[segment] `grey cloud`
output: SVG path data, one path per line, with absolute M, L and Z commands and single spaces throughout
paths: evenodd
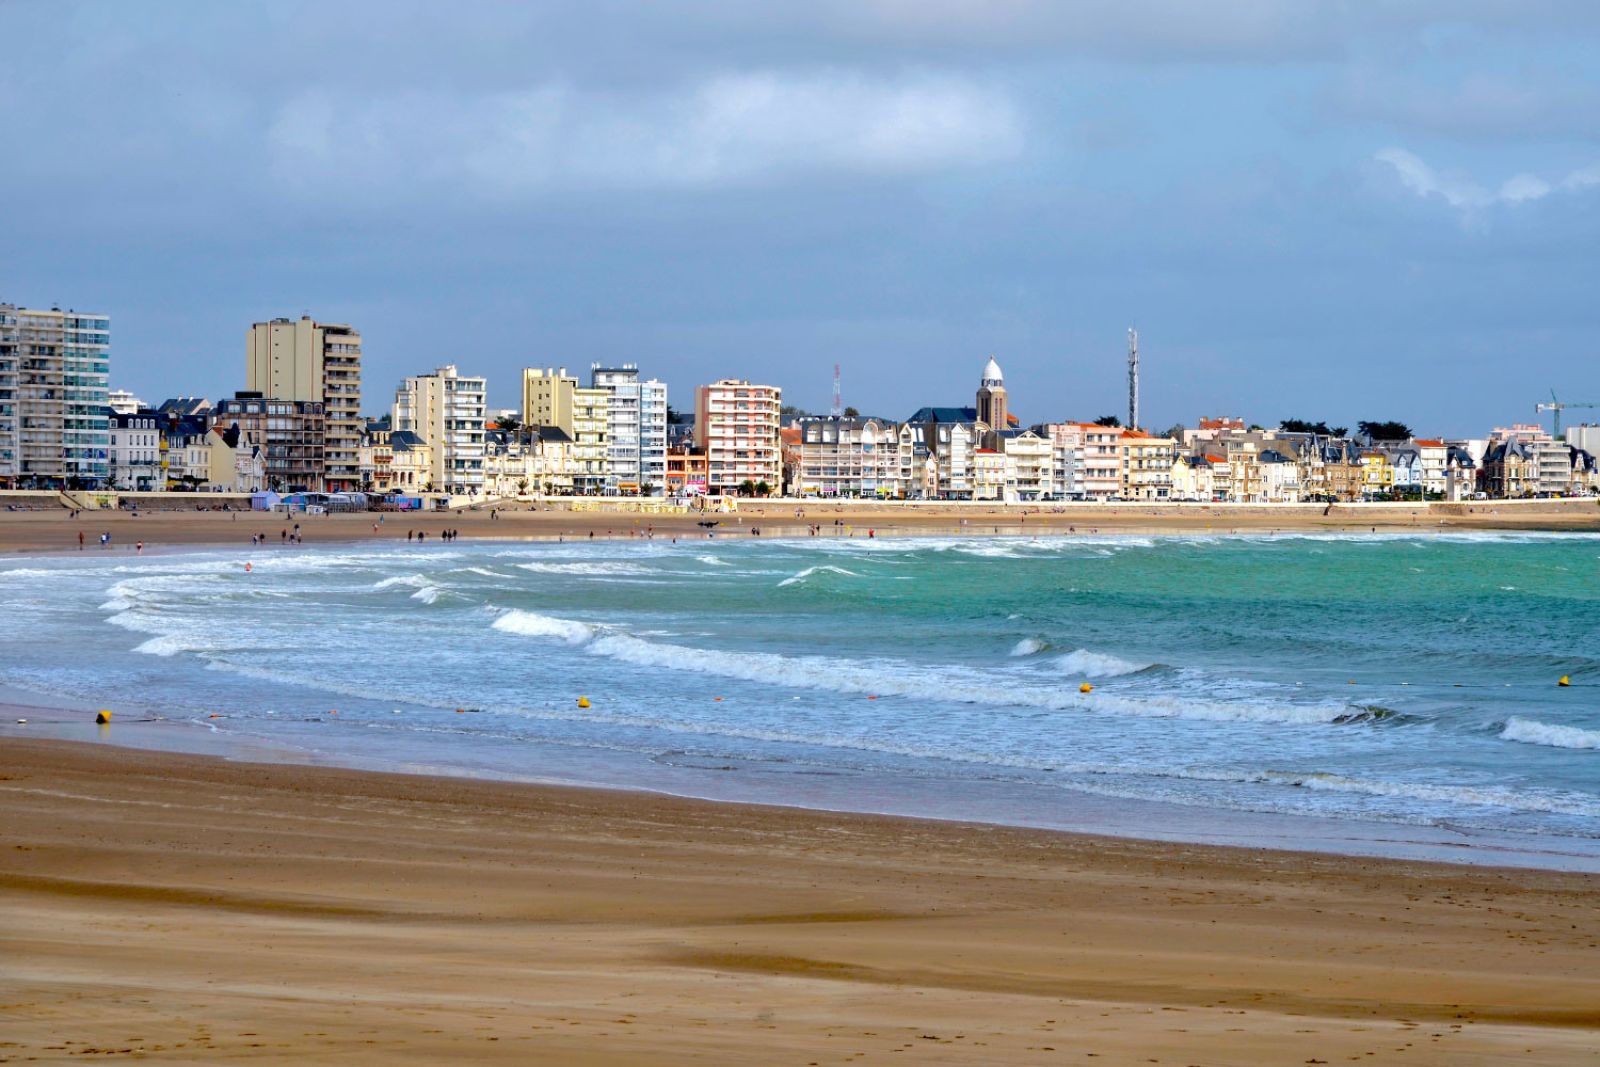
M 272 163 L 281 181 L 310 193 L 363 191 L 396 177 L 464 185 L 493 197 L 513 197 L 564 188 L 711 188 L 834 172 L 890 176 L 1006 161 L 1022 150 L 1024 122 L 1006 93 L 962 78 L 932 72 L 883 77 L 827 69 L 809 72 L 752 71 L 715 74 L 673 93 L 647 97 L 596 93 L 557 83 L 477 96 L 422 91 L 356 100 L 316 90 L 300 94 L 280 108 L 267 134 Z

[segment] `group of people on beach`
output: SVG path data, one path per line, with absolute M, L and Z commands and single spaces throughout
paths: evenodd
M 280 542 L 286 544 L 299 544 L 303 542 L 300 525 L 296 522 L 292 528 L 284 527 L 280 532 Z M 263 533 L 252 534 L 251 541 L 252 545 L 259 545 L 267 543 L 269 539 L 267 534 Z
M 418 542 L 424 541 L 427 535 L 427 531 L 419 531 L 407 530 L 407 541 L 411 542 L 414 540 Z M 448 529 L 441 532 L 437 535 L 443 540 L 448 542 L 457 539 L 459 535 L 459 531 L 454 529 Z

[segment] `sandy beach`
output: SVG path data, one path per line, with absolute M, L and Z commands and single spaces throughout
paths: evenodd
M 1592 877 L 1121 841 L 1023 830 L 704 803 L 646 795 L 244 763 L 87 744 L 1 739 L 0 934 L 5 1015 L 0 1062 L 71 1062 L 100 1053 L 165 1062 L 404 1063 L 1026 1063 L 1291 1064 L 1357 1062 L 1446 1064 L 1591 1063 L 1600 1040 L 1600 916 Z
M 253 533 L 275 544 L 298 523 L 305 542 L 405 540 L 409 531 L 435 538 L 444 530 L 457 530 L 463 538 L 543 539 L 603 537 L 706 537 L 701 521 L 716 521 L 715 537 L 750 536 L 754 527 L 764 536 L 809 536 L 812 526 L 823 536 L 1117 534 L 1519 530 L 1600 531 L 1600 504 L 1591 499 L 1415 505 L 1144 505 L 1076 504 L 1024 506 L 794 502 L 744 502 L 731 514 L 660 514 L 621 502 L 592 503 L 593 510 L 573 510 L 563 505 L 521 505 L 427 514 L 286 515 L 194 510 L 192 505 L 134 513 L 122 510 L 83 511 L 76 516 L 62 508 L 0 513 L 0 551 L 76 551 L 80 532 L 86 551 L 97 551 L 101 532 L 112 534 L 112 551 L 129 551 L 140 540 L 148 547 L 193 544 L 248 544 Z

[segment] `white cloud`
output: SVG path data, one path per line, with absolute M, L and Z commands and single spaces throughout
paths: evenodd
M 1023 120 L 1007 95 L 965 78 L 925 74 L 880 79 L 832 71 L 801 75 L 760 72 L 717 75 L 679 92 L 649 97 L 582 91 L 552 83 L 524 91 L 469 96 L 419 92 L 354 102 L 322 92 L 301 95 L 278 110 L 267 137 L 276 175 L 287 183 L 321 190 L 342 185 L 385 187 L 418 180 L 460 185 L 482 193 L 514 195 L 583 187 L 710 188 L 827 174 L 906 175 L 1003 162 L 1017 156 L 1023 145 Z
M 1460 172 L 1436 170 L 1411 152 L 1398 148 L 1388 148 L 1376 153 L 1375 159 L 1392 167 L 1399 180 L 1408 190 L 1425 199 L 1439 198 L 1452 207 L 1465 212 L 1480 211 L 1501 204 L 1516 204 L 1540 200 L 1557 191 L 1575 192 L 1600 184 L 1600 164 L 1576 171 L 1554 181 L 1526 172 L 1514 175 L 1495 187 L 1487 186 Z

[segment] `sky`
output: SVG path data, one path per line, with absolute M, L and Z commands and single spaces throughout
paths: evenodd
M 1126 329 L 1140 330 L 1142 422 L 1155 429 L 1222 413 L 1261 423 L 1401 419 L 1423 433 L 1468 436 L 1534 416 L 1538 400 L 1600 401 L 1600 5 L 1589 0 L 1209 0 L 900 0 L 549 2 L 0 0 L 0 129 L 0 301 L 110 313 L 113 385 L 152 400 L 243 389 L 245 333 L 252 322 L 302 314 L 357 326 L 364 335 L 364 410 L 385 412 L 400 378 L 449 363 L 489 379 L 491 406 L 516 406 L 520 367 L 636 363 L 688 411 L 695 384 L 729 375 L 783 386 L 786 401 L 825 413 L 838 362 L 847 406 L 900 419 L 924 404 L 969 404 L 989 355 L 1003 366 L 1012 410 L 1029 422 L 1126 413 Z

